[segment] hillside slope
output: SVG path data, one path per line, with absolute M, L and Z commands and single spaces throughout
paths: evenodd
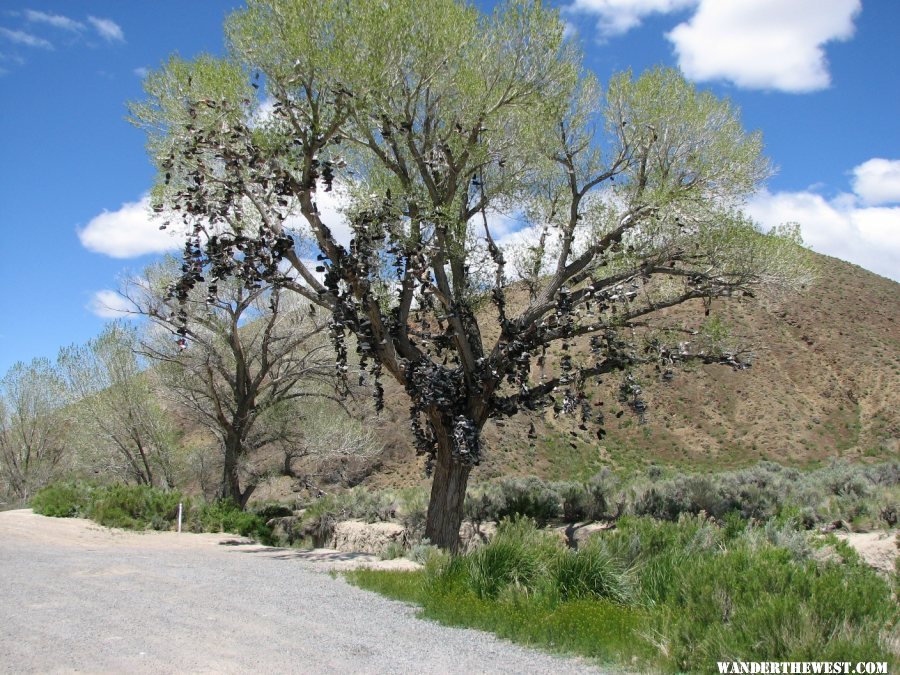
M 820 278 L 802 294 L 780 302 L 765 298 L 714 302 L 713 311 L 729 328 L 733 342 L 750 347 L 755 355 L 752 368 L 740 372 L 717 364 L 677 370 L 673 380 L 666 382 L 651 368 L 635 372 L 648 406 L 643 423 L 615 399 L 622 376 L 614 375 L 590 387 L 589 396 L 594 403 L 604 402 L 607 436 L 602 440 L 577 429 L 577 419 L 553 416 L 552 411 L 530 417 L 521 414 L 503 423 L 488 422 L 485 432 L 485 459 L 472 477 L 477 483 L 504 474 L 538 475 L 550 479 L 586 478 L 605 466 L 627 473 L 655 463 L 695 469 L 741 467 L 764 459 L 795 466 L 813 466 L 834 457 L 884 459 L 900 453 L 900 285 L 843 261 L 819 255 Z M 409 440 L 406 398 L 396 385 L 387 386 L 387 407 L 378 425 L 386 446 L 379 468 L 365 482 L 374 486 L 401 486 L 422 482 L 422 460 L 416 458 Z M 668 317 L 696 329 L 704 319 L 702 303 L 671 309 Z M 534 422 L 538 438 L 528 439 L 528 428 Z

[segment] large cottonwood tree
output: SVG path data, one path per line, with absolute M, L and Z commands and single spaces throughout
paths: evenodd
M 529 0 L 506 1 L 491 16 L 456 0 L 359 2 L 343 0 L 251 0 L 227 22 L 228 58 L 172 59 L 145 80 L 146 99 L 131 106 L 133 119 L 148 132 L 150 153 L 160 173 L 153 195 L 156 208 L 190 229 L 181 294 L 199 279 L 238 276 L 251 285 L 263 280 L 301 295 L 332 312 L 332 330 L 340 354 L 346 333 L 354 334 L 362 366 L 372 374 L 378 398 L 383 370 L 403 386 L 410 399 L 411 431 L 434 476 L 425 535 L 440 546 L 455 548 L 468 474 L 482 455 L 481 430 L 487 421 L 551 402 L 598 424 L 582 393 L 587 378 L 653 360 L 670 365 L 691 358 L 739 363 L 733 355 L 695 354 L 664 331 L 646 330 L 659 310 L 693 300 L 739 295 L 761 284 L 791 286 L 800 277 L 796 243 L 791 236 L 763 235 L 737 209 L 769 172 L 758 134 L 744 133 L 734 108 L 668 70 L 611 77 L 604 87 L 587 71 L 555 12 Z M 342 241 L 323 219 L 316 201 L 334 187 L 346 192 L 349 241 Z M 512 213 L 532 239 L 515 251 L 502 245 L 495 225 L 500 212 Z M 590 336 L 592 358 L 586 364 L 569 357 L 567 347 L 580 336 Z M 563 354 L 554 365 L 545 360 L 557 345 Z M 511 287 L 528 289 L 524 304 Z

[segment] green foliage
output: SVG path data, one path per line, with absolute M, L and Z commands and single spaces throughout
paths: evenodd
M 79 516 L 91 519 L 105 526 L 136 530 L 170 530 L 176 527 L 179 502 L 183 504 L 183 527 L 194 532 L 227 532 L 249 537 L 268 545 L 275 544 L 271 529 L 266 525 L 269 513 L 284 513 L 284 507 L 265 506 L 258 513 L 243 511 L 231 501 L 225 500 L 195 505 L 182 493 L 144 485 L 128 485 L 116 484 L 101 486 L 74 482 L 50 485 L 33 497 L 31 505 L 35 512 L 48 516 L 63 517 Z
M 88 483 L 74 482 L 55 483 L 47 486 L 34 495 L 30 502 L 30 506 L 37 514 L 53 517 L 80 517 L 85 515 L 92 498 L 95 488 Z
M 391 560 L 404 557 L 406 550 L 402 543 L 398 542 L 391 542 L 380 554 L 379 556 L 381 560 Z
M 464 509 L 465 514 L 476 522 L 483 522 L 487 520 L 498 520 L 516 515 L 531 518 L 543 525 L 561 515 L 561 496 L 553 486 L 535 477 L 526 478 L 507 478 L 477 494 L 467 497 Z
M 257 515 L 266 522 L 274 518 L 293 516 L 293 510 L 288 506 L 279 502 L 272 502 L 270 503 L 253 505 L 252 512 Z
M 179 492 L 166 490 L 144 485 L 116 485 L 104 486 L 94 492 L 86 512 L 86 516 L 105 526 L 140 530 L 144 529 L 165 530 L 171 529 L 177 518 L 178 506 L 179 502 L 185 503 L 185 509 L 189 506 L 188 500 Z
M 192 526 L 200 531 L 233 533 L 252 538 L 266 545 L 272 545 L 276 543 L 267 524 L 267 520 L 255 513 L 244 511 L 231 500 L 219 500 L 214 502 L 202 505 L 192 517 Z
M 496 539 L 475 552 L 455 558 L 440 553 L 430 558 L 423 571 L 415 573 L 360 571 L 347 575 L 353 583 L 422 606 L 423 616 L 449 624 L 478 627 L 517 641 L 622 664 L 643 671 L 689 672 L 707 671 L 716 660 L 771 660 L 892 661 L 894 657 L 885 639 L 900 619 L 888 582 L 848 553 L 838 562 L 822 562 L 770 541 L 785 525 L 772 521 L 772 533 L 753 527 L 733 514 L 724 528 L 703 517 L 683 516 L 676 522 L 630 517 L 620 518 L 617 529 L 604 532 L 577 552 L 552 545 L 525 519 L 505 521 Z
M 30 504 L 34 511 L 43 515 L 57 517 L 86 517 L 106 526 L 137 530 L 150 529 L 163 530 L 170 529 L 176 521 L 179 502 L 183 503 L 186 515 L 191 502 L 179 492 L 143 485 L 95 485 L 79 482 L 68 482 L 49 485 L 34 496 Z
M 495 598 L 503 591 L 509 590 L 526 594 L 535 592 L 545 581 L 554 556 L 561 545 L 536 529 L 533 521 L 524 517 L 502 521 L 494 539 L 487 545 L 477 549 L 467 557 L 466 585 L 478 598 Z
M 551 570 L 553 588 L 562 602 L 578 599 L 604 599 L 621 604 L 627 604 L 632 596 L 632 582 L 620 562 L 603 547 L 593 542 L 574 551 L 565 550 L 559 553 Z

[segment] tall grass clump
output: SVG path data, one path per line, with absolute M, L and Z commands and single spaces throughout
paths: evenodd
M 530 519 L 518 516 L 513 519 L 501 522 L 496 536 L 488 545 L 478 548 L 466 558 L 467 562 L 465 581 L 468 588 L 479 598 L 496 598 L 503 590 L 527 594 L 536 592 L 545 582 L 554 557 L 560 553 L 561 544 L 538 530 Z
M 623 664 L 630 669 L 670 672 L 708 672 L 721 660 L 776 661 L 896 661 L 889 638 L 897 629 L 900 617 L 890 582 L 860 562 L 847 546 L 831 538 L 840 555 L 819 559 L 806 539 L 794 539 L 790 523 L 776 520 L 758 527 L 733 513 L 723 526 L 707 515 L 685 515 L 672 522 L 632 516 L 620 518 L 616 529 L 600 532 L 576 552 L 536 529 L 532 520 L 517 518 L 503 521 L 494 540 L 470 553 L 455 557 L 435 552 L 419 573 L 369 571 L 351 574 L 351 580 L 367 588 L 421 604 L 425 616 L 450 624 L 479 627 L 518 641 Z
M 593 541 L 575 551 L 565 550 L 558 553 L 550 571 L 553 590 L 560 601 L 564 602 L 579 599 L 605 599 L 618 604 L 629 604 L 633 597 L 633 582 L 630 575 L 620 560 L 616 558 L 604 547 L 597 542 Z

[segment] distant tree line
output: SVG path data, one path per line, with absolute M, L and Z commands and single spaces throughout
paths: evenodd
M 180 301 L 175 299 L 176 263 L 170 259 L 122 282 L 121 292 L 135 321 L 111 321 L 98 336 L 83 344 L 62 348 L 55 362 L 44 357 L 13 365 L 0 380 L 0 500 L 25 501 L 48 482 L 71 476 L 171 488 L 197 484 L 208 489 L 210 468 L 219 471 L 212 487 L 218 497 L 229 499 L 243 507 L 259 485 L 272 474 L 296 475 L 295 460 L 311 456 L 323 458 L 373 454 L 379 450 L 370 425 L 350 416 L 344 400 L 348 394 L 335 379 L 333 347 L 323 334 L 326 321 L 307 305 L 265 284 L 198 284 Z M 215 445 L 207 448 L 184 430 L 205 429 Z

